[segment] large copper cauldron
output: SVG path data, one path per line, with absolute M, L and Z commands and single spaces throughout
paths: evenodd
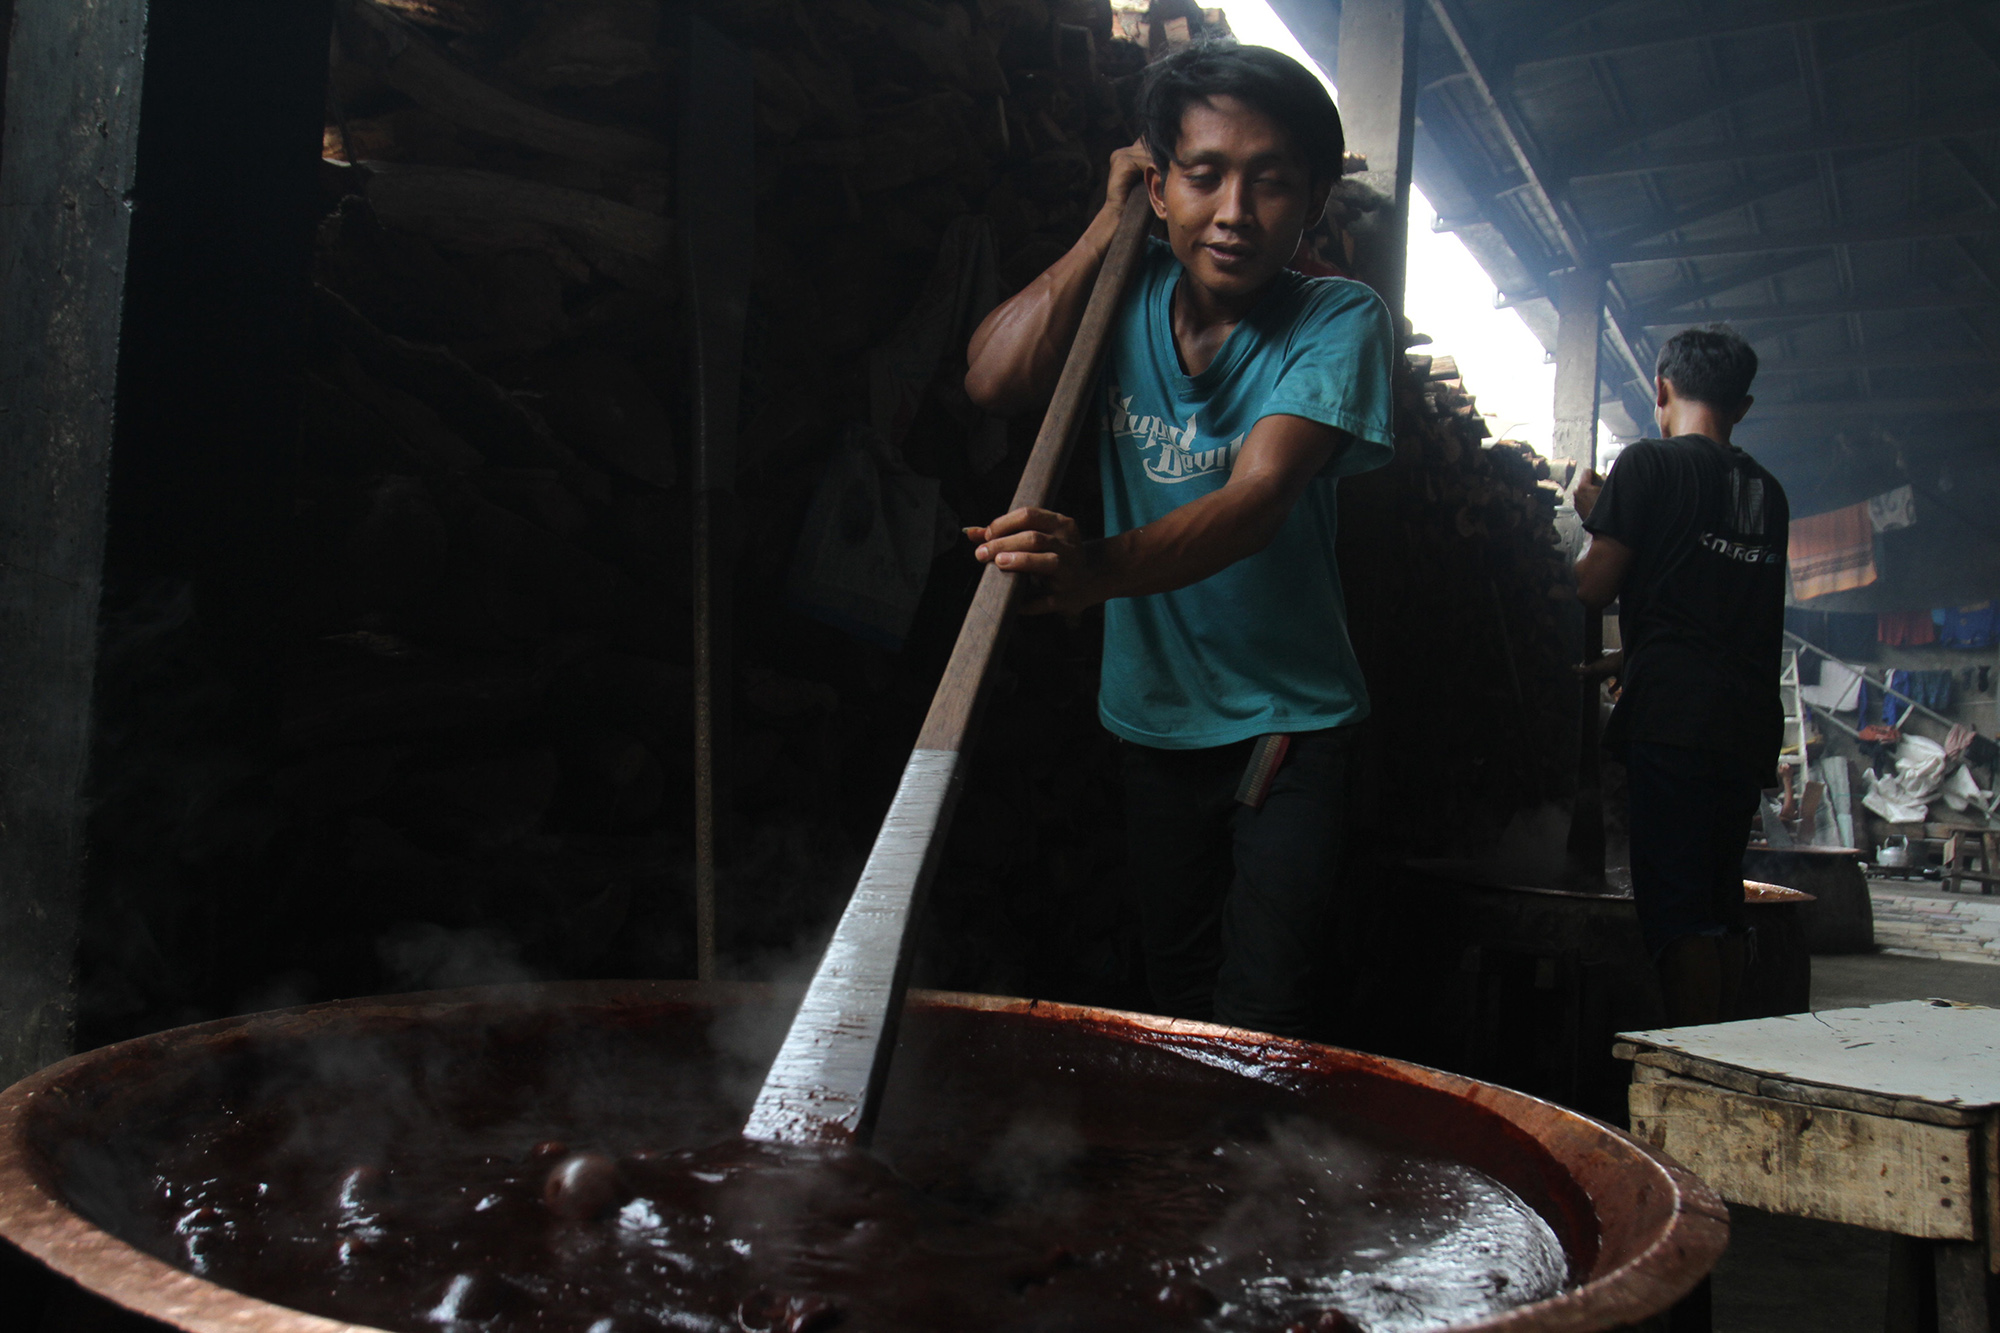
M 1726 1210 L 1697 1178 L 1627 1135 L 1559 1107 L 1496 1086 L 1368 1055 L 1227 1028 L 1095 1009 L 971 995 L 912 992 L 904 1044 L 922 1040 L 928 1014 L 1005 1038 L 988 1047 L 1032 1061 L 1036 1039 L 1056 1035 L 1100 1045 L 1113 1072 L 1126 1052 L 1221 1064 L 1296 1100 L 1304 1114 L 1336 1112 L 1388 1127 L 1404 1142 L 1481 1167 L 1542 1214 L 1565 1246 L 1577 1285 L 1562 1294 L 1459 1329 L 1606 1330 L 1644 1324 L 1699 1284 L 1727 1243 Z M 37 1073 L 0 1095 L 0 1236 L 93 1293 L 190 1333 L 352 1333 L 356 1326 L 288 1309 L 221 1287 L 174 1268 L 90 1222 L 65 1194 L 63 1165 L 81 1146 L 113 1142 L 129 1127 L 215 1088 L 216 1071 L 275 1053 L 304 1062 L 319 1047 L 377 1041 L 396 1051 L 420 1035 L 468 1069 L 514 1029 L 560 1022 L 579 1031 L 708 1032 L 724 1022 L 774 1050 L 787 1016 L 782 999 L 761 988 L 656 982 L 504 987 L 347 1001 L 192 1026 L 82 1054 Z M 924 1057 L 935 1071 L 967 1056 L 931 1050 Z M 746 1102 L 755 1087 L 754 1072 L 737 1094 Z

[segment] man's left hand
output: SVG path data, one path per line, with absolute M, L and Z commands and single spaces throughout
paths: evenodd
M 1602 655 L 1597 661 L 1576 664 L 1573 669 L 1579 678 L 1587 681 L 1594 680 L 1600 681 L 1621 676 L 1624 663 L 1624 655 L 1621 648 Z
M 1104 599 L 1094 590 L 1090 576 L 1096 563 L 1091 557 L 1092 544 L 1084 542 L 1075 519 L 1046 509 L 1030 507 L 1011 511 L 984 527 L 966 527 L 966 536 L 976 544 L 975 558 L 1010 573 L 1030 576 L 1032 588 L 1017 607 L 1024 614 L 1074 613 Z
M 1572 504 L 1580 518 L 1587 520 L 1592 512 L 1604 486 L 1604 478 L 1590 468 L 1583 468 L 1573 484 L 1570 497 Z

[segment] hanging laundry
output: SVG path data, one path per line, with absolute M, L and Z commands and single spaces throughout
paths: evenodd
M 1957 762 L 1970 748 L 1977 734 L 1972 728 L 1963 724 L 1953 724 L 1944 742 L 1945 757 L 1948 765 Z
M 1802 687 L 1816 686 L 1820 683 L 1822 664 L 1826 660 L 1819 652 L 1800 650 L 1797 655 L 1797 666 L 1796 671 L 1798 684 Z
M 1894 670 L 1887 673 L 1886 682 L 1887 688 L 1883 702 L 1882 721 L 1899 725 L 1908 707 L 1908 701 L 1911 695 L 1911 672 L 1904 670 Z
M 1841 713 L 1857 711 L 1864 677 L 1859 670 L 1839 661 L 1828 659 L 1822 661 L 1819 684 L 1803 685 L 1799 693 L 1803 701 L 1823 711 Z
M 1951 708 L 1954 699 L 1955 673 L 1948 669 L 1915 671 L 1910 674 L 1910 686 L 1908 691 L 1917 702 L 1934 711 L 1942 712 Z
M 1801 601 L 1874 583 L 1877 577 L 1874 556 L 1874 531 L 1866 501 L 1839 510 L 1792 519 L 1789 530 L 1789 565 L 1795 598 Z
M 1955 646 L 1974 648 L 1992 648 L 1996 641 L 1996 630 L 2000 630 L 2000 617 L 1996 617 L 1996 604 L 1991 600 L 1967 606 L 1943 609 L 1938 638 L 1940 642 Z
M 1878 614 L 1878 637 L 1880 642 L 1896 646 L 1921 646 L 1937 642 L 1936 627 L 1929 611 L 1912 612 L 1883 612 Z
M 1867 503 L 1872 530 L 1877 533 L 1907 528 L 1914 525 L 1914 500 L 1911 486 L 1906 484 L 1871 498 Z
M 1860 720 L 1864 722 L 1878 721 L 1893 727 L 1899 724 L 1908 705 L 1902 697 L 1910 694 L 1910 673 L 1906 671 L 1891 671 L 1886 674 L 1884 681 L 1880 683 L 1864 678 L 1861 683 L 1858 704 Z

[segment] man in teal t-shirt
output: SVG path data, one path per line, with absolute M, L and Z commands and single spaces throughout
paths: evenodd
M 1142 177 L 1168 238 L 1154 241 L 1115 322 L 1102 378 L 1105 538 L 1086 542 L 1072 518 L 1042 510 L 1016 511 L 970 532 L 981 559 L 1038 581 L 1025 611 L 1071 611 L 1107 603 L 1100 717 L 1124 744 L 1128 835 L 1150 989 L 1161 1012 L 1295 1035 L 1307 1027 L 1312 960 L 1320 953 L 1340 850 L 1348 735 L 1368 711 L 1367 692 L 1349 640 L 1334 550 L 1337 478 L 1379 466 L 1392 456 L 1390 365 L 1396 349 L 1387 309 L 1366 286 L 1339 278 L 1306 278 L 1285 267 L 1337 178 L 1343 149 L 1339 117 L 1321 84 L 1294 61 L 1261 47 L 1189 47 L 1153 67 L 1141 98 L 1146 144 L 1115 154 L 1105 208 L 1070 253 L 985 320 L 970 345 L 967 392 L 990 411 L 1022 410 L 1047 402 L 1128 192 Z

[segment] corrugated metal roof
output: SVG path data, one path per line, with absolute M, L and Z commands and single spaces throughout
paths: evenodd
M 1583 262 L 1610 268 L 1612 297 L 1602 364 L 1613 425 L 1650 426 L 1650 368 L 1660 342 L 1681 326 L 1725 319 L 1751 338 L 1765 364 L 1744 436 L 1804 490 L 1842 499 L 1843 477 L 1805 466 L 1839 433 L 1846 454 L 1887 433 L 1879 449 L 1992 450 L 2000 410 L 2000 0 L 1424 0 L 1416 178 L 1444 221 L 1468 242 L 1504 295 L 1552 347 L 1555 318 L 1543 292 L 1549 273 Z M 1335 0 L 1277 0 L 1281 14 L 1318 10 L 1321 33 Z

